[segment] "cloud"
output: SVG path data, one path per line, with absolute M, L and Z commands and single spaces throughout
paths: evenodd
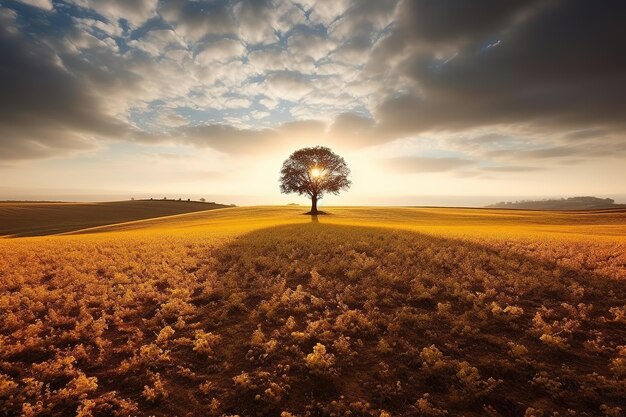
M 209 147 L 219 151 L 230 153 L 242 153 L 251 152 L 271 145 L 272 141 L 272 131 L 267 129 L 259 130 L 239 129 L 233 126 L 218 124 L 206 125 L 189 127 L 180 130 L 175 133 L 182 134 L 182 140 L 186 143 L 202 147 Z
M 544 167 L 549 164 L 553 168 L 559 165 L 577 163 L 595 158 L 620 158 L 626 155 L 626 142 L 620 132 L 612 133 L 604 129 L 588 129 L 568 131 L 557 130 L 553 131 L 541 127 L 525 126 L 512 127 L 508 126 L 496 126 L 469 130 L 458 133 L 450 133 L 439 135 L 437 141 L 439 148 L 464 153 L 474 158 L 484 160 L 491 164 L 510 166 L 521 166 L 526 167 L 530 164 Z
M 106 18 L 115 24 L 119 19 L 124 19 L 135 27 L 139 26 L 149 19 L 156 16 L 156 11 L 159 0 L 72 0 L 73 3 L 84 8 L 93 10 Z
M 366 37 L 373 41 L 379 36 L 380 32 L 393 22 L 394 15 L 396 14 L 396 6 L 399 0 L 378 0 L 376 1 L 353 1 L 347 11 L 336 21 L 330 27 L 330 36 L 337 40 L 343 40 Z
M 481 126 L 525 123 L 548 128 L 552 130 L 591 127 L 602 125 L 624 130 L 626 103 L 622 98 L 626 92 L 626 32 L 619 16 L 625 11 L 621 2 L 611 2 L 601 7 L 582 0 L 545 2 L 527 1 L 498 2 L 485 0 L 479 3 L 493 3 L 494 9 L 475 7 L 473 2 L 461 6 L 453 2 L 423 1 L 405 2 L 404 18 L 399 29 L 411 35 L 404 38 L 411 48 L 397 69 L 398 75 L 411 81 L 403 94 L 391 96 L 381 101 L 375 112 L 385 126 L 398 132 L 417 132 L 431 130 L 459 130 Z M 457 40 L 461 35 L 466 43 L 451 55 L 437 56 L 439 42 Z M 483 19 L 475 14 L 486 9 L 490 10 Z M 526 16 L 519 24 L 511 25 L 520 16 Z
M 276 7 L 275 12 L 274 26 L 276 30 L 284 34 L 290 31 L 295 27 L 299 25 L 306 25 L 306 18 L 303 9 L 290 0 L 280 0 L 275 2 Z
M 27 39 L 4 25 L 0 28 L 0 54 L 5 62 L 11 63 L 0 67 L 0 144 L 2 148 L 1 159 L 23 159 L 38 158 L 96 148 L 95 140 L 99 137 L 123 137 L 128 131 L 127 126 L 104 112 L 101 102 L 87 90 L 81 81 L 62 67 L 56 54 L 46 46 Z
M 18 0 L 22 3 L 35 7 L 50 11 L 51 10 L 53 10 L 53 5 L 51 0 Z
M 416 157 L 402 157 L 390 158 L 382 161 L 384 166 L 390 171 L 407 174 L 414 173 L 441 172 L 446 172 L 473 165 L 475 161 L 461 158 L 443 157 L 439 158 L 435 157 Z
M 310 10 L 311 10 L 309 19 L 315 24 L 321 24 L 327 26 L 343 15 L 348 10 L 351 5 L 351 0 L 341 0 L 325 1 L 317 0 L 315 3 Z
M 2 82 L 12 86 L 4 96 L 6 108 L 10 99 L 15 101 L 0 127 L 11 138 L 2 140 L 14 144 L 11 158 L 18 154 L 30 158 L 67 155 L 75 150 L 96 149 L 107 145 L 110 140 L 146 140 L 170 131 L 169 141 L 190 136 L 177 142 L 195 146 L 205 146 L 191 131 L 185 132 L 189 123 L 199 126 L 213 126 L 205 132 L 211 137 L 257 137 L 266 128 L 279 133 L 286 125 L 272 121 L 287 118 L 324 120 L 323 138 L 332 137 L 324 131 L 334 115 L 364 106 L 366 91 L 357 87 L 358 61 L 346 66 L 327 58 L 337 45 L 320 26 L 310 27 L 302 7 L 316 7 L 315 20 L 324 15 L 334 22 L 341 17 L 345 23 L 350 2 L 338 2 L 332 5 L 321 2 L 301 7 L 289 1 L 259 2 L 167 1 L 140 0 L 131 2 L 92 0 L 72 0 L 81 10 L 73 10 L 70 19 L 57 22 L 31 21 L 27 15 L 20 16 L 21 27 L 17 23 L 17 13 L 9 9 L 0 10 L 10 21 L 3 34 L 5 54 L 19 69 L 22 64 L 45 75 L 31 75 L 27 69 L 16 84 L 17 72 L 9 69 Z M 18 109 L 30 113 L 23 123 L 7 116 Z M 351 138 L 343 141 L 357 147 L 357 130 L 341 132 Z M 235 150 L 237 146 L 221 145 L 209 141 L 215 148 Z M 274 43 L 282 30 L 287 43 Z M 57 12 L 62 14 L 71 9 L 61 8 Z M 307 136 L 304 127 L 299 134 Z M 129 31 L 123 20 L 132 26 Z
M 421 44 L 432 44 L 453 43 L 473 41 L 482 39 L 507 28 L 514 22 L 515 18 L 531 11 L 533 6 L 541 1 L 534 0 L 509 0 L 505 1 L 493 0 L 476 0 L 469 2 L 462 0 L 404 0 L 399 11 L 400 22 L 403 31 L 409 42 L 415 41 Z
M 336 43 L 321 34 L 313 34 L 305 32 L 298 32 L 288 37 L 288 48 L 291 53 L 300 56 L 310 57 L 312 59 L 316 61 L 325 57 L 336 47 Z
M 159 111 L 156 121 L 158 125 L 170 128 L 185 126 L 189 124 L 189 120 L 174 111 L 170 109 Z
M 248 54 L 248 62 L 250 69 L 258 74 L 266 75 L 272 72 L 281 71 L 301 72 L 306 73 L 312 73 L 316 72 L 316 66 L 313 58 L 305 54 L 298 54 L 288 49 L 284 49 L 277 45 L 273 45 L 259 49 L 255 49 Z
M 486 172 L 507 173 L 518 173 L 531 172 L 540 171 L 545 168 L 534 167 L 528 166 L 494 166 L 492 167 L 485 167 L 481 169 Z
M 272 9 L 273 5 L 271 0 L 242 0 L 234 6 L 233 11 L 238 22 L 239 34 L 244 41 L 249 44 L 270 43 L 277 40 L 274 29 L 275 21 L 275 14 Z
M 559 158 L 573 156 L 579 153 L 577 149 L 573 147 L 559 146 L 552 147 L 537 149 L 511 152 L 509 151 L 496 151 L 492 152 L 492 155 L 498 155 L 507 154 L 511 157 L 517 159 L 536 159 Z
M 139 39 L 130 41 L 128 45 L 142 50 L 153 56 L 159 56 L 172 50 L 188 49 L 186 44 L 172 29 L 155 29 L 149 31 Z
M 375 121 L 371 118 L 353 113 L 342 113 L 337 116 L 331 125 L 329 130 L 331 135 L 336 138 L 337 142 L 349 145 L 355 147 L 378 143 L 381 140 L 380 133 L 375 130 Z
M 100 31 L 111 37 L 121 36 L 123 32 L 122 28 L 119 25 L 104 21 L 90 18 L 74 18 L 74 20 L 77 24 L 77 26 L 80 30 L 94 34 L 96 34 Z
M 538 165 L 536 161 L 552 161 L 556 164 L 591 158 L 613 158 L 626 154 L 626 53 L 626 30 L 620 20 L 625 7 L 618 1 L 599 6 L 585 0 L 400 0 L 360 1 L 284 0 L 242 1 L 70 0 L 81 8 L 56 7 L 53 14 L 9 5 L 0 8 L 0 52 L 7 65 L 0 68 L 0 141 L 6 148 L 2 158 L 39 158 L 64 155 L 105 146 L 112 140 L 158 143 L 165 141 L 235 153 L 250 149 L 267 150 L 292 138 L 324 142 L 353 148 L 380 145 L 400 139 L 428 138 L 432 146 L 462 154 L 478 165 L 506 169 Z M 444 170 L 451 166 L 466 169 L 463 158 L 420 161 L 426 169 Z M 52 1 L 32 0 L 24 2 L 52 11 Z
M 611 134 L 605 128 L 586 128 L 584 129 L 579 129 L 571 132 L 567 132 L 562 136 L 568 141 L 572 141 L 577 142 L 583 140 L 599 138 L 605 137 Z
M 626 143 L 622 140 L 612 141 L 605 141 L 602 147 L 598 147 L 592 142 L 576 145 L 563 145 L 558 142 L 547 143 L 551 146 L 540 147 L 532 149 L 500 149 L 490 150 L 483 153 L 484 156 L 491 159 L 527 161 L 531 160 L 540 161 L 551 160 L 566 161 L 574 158 L 578 159 L 580 158 L 585 159 L 599 157 L 619 157 L 626 154 Z
M 246 52 L 246 48 L 240 41 L 232 39 L 220 39 L 203 45 L 202 49 L 196 56 L 196 61 L 203 65 L 207 65 L 216 61 L 219 62 L 223 62 L 243 56 Z
M 357 63 L 364 62 L 368 56 L 374 40 L 369 36 L 363 35 L 361 36 L 356 36 L 346 40 L 336 48 L 333 51 L 331 57 L 334 61 L 346 63 Z
M 277 71 L 269 74 L 266 79 L 265 84 L 271 93 L 277 96 L 291 100 L 299 100 L 309 93 L 313 91 L 315 87 L 313 81 L 306 75 L 298 72 L 288 71 Z
M 301 120 L 292 122 L 286 122 L 271 128 L 265 128 L 253 129 L 237 127 L 225 124 L 208 124 L 179 126 L 165 133 L 154 134 L 142 133 L 134 136 L 139 143 L 150 144 L 157 144 L 170 142 L 186 144 L 201 148 L 210 148 L 225 153 L 239 155 L 245 154 L 252 155 L 273 152 L 280 149 L 328 142 L 327 126 L 324 122 L 313 120 Z
M 174 26 L 175 30 L 188 40 L 193 42 L 198 41 L 210 35 L 231 35 L 237 33 L 237 25 L 231 11 L 227 6 L 225 2 L 214 2 L 203 0 L 191 2 L 184 0 L 169 0 L 159 5 L 159 12 L 163 19 Z

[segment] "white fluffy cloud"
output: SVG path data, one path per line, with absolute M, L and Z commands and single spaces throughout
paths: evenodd
M 176 32 L 170 29 L 156 29 L 148 32 L 138 40 L 133 40 L 128 43 L 129 46 L 140 49 L 154 56 L 158 56 L 172 50 L 187 49 L 187 45 Z
M 310 18 L 313 23 L 328 26 L 343 15 L 351 7 L 351 0 L 338 0 L 330 1 L 318 0 L 312 7 Z
M 296 33 L 288 38 L 288 48 L 291 53 L 297 56 L 304 57 L 309 57 L 316 61 L 325 57 L 337 46 L 336 43 L 324 36 L 317 34 Z
M 294 100 L 299 100 L 315 89 L 314 83 L 309 77 L 301 73 L 284 71 L 286 72 L 277 72 L 269 74 L 265 82 L 269 92 L 275 96 L 283 99 Z
M 271 43 L 277 40 L 274 29 L 276 16 L 271 1 L 257 0 L 242 0 L 235 5 L 233 11 L 236 17 L 241 38 L 248 44 Z
M 227 62 L 233 59 L 242 57 L 247 51 L 241 41 L 233 39 L 221 39 L 204 45 L 203 45 L 201 50 L 196 56 L 196 61 L 202 65 L 210 65 L 213 63 Z

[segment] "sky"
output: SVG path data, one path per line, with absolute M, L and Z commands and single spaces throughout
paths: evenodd
M 325 145 L 344 157 L 352 171 L 351 191 L 324 199 L 324 204 L 403 204 L 482 205 L 505 199 L 594 195 L 626 201 L 626 29 L 626 4 L 621 0 L 316 0 L 14 0 L 0 1 L 0 199 L 51 199 L 98 200 L 155 197 L 201 197 L 225 203 L 248 204 L 306 203 L 306 198 L 279 194 L 278 179 L 282 161 L 300 147 Z

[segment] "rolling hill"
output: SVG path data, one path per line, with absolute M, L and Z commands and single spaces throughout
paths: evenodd
M 191 212 L 201 211 L 229 207 L 225 205 L 188 201 L 164 200 L 141 200 L 131 201 L 87 203 L 47 202 L 0 202 L 0 236 L 33 236 L 46 235 L 65 232 L 103 225 Z

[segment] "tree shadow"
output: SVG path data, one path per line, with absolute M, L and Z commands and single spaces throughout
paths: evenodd
M 626 330 L 603 318 L 610 307 L 626 303 L 624 284 L 605 276 L 574 269 L 475 242 L 383 228 L 325 224 L 313 215 L 310 223 L 280 226 L 250 232 L 221 247 L 216 254 L 218 275 L 224 283 L 224 294 L 236 294 L 242 306 L 220 331 L 227 346 L 244 346 L 239 353 L 229 357 L 229 363 L 244 364 L 243 372 L 267 374 L 276 369 L 289 369 L 290 393 L 275 408 L 302 411 L 309 400 L 332 402 L 341 396 L 347 401 L 363 401 L 404 415 L 411 412 L 410 405 L 426 391 L 452 413 L 481 412 L 485 403 L 504 415 L 522 415 L 529 404 L 546 400 L 540 390 L 533 390 L 529 381 L 540 372 L 579 384 L 592 372 L 609 375 L 610 356 L 584 349 L 584 342 L 599 331 L 606 345 L 617 345 L 626 335 Z M 532 322 L 537 313 L 546 315 L 545 321 L 579 320 L 580 328 L 571 334 L 564 349 L 544 343 Z M 620 392 L 598 386 L 593 395 L 567 397 L 548 404 L 551 409 L 597 410 L 598 404 L 618 402 Z M 263 362 L 250 364 L 247 338 L 258 327 L 287 349 L 275 351 Z M 490 377 L 504 382 L 479 395 L 458 381 L 455 368 L 462 360 L 477 368 L 483 381 Z M 316 343 L 324 344 L 335 359 L 334 370 L 322 377 L 310 372 L 303 361 Z M 442 351 L 447 364 L 434 374 L 421 368 L 420 350 L 433 344 Z M 246 397 L 224 403 L 230 414 L 258 409 L 254 399 Z M 511 356 L 511 342 L 528 350 L 520 359 Z M 593 309 L 581 314 L 579 304 L 593 305 Z M 508 305 L 519 307 L 521 312 L 503 312 Z M 294 328 L 285 328 L 288 317 L 294 318 Z M 211 307 L 230 309 L 225 298 L 223 305 Z M 584 292 L 571 290 L 580 286 Z M 223 378 L 232 378 L 228 371 Z
M 304 213 L 301 214 L 304 215 L 308 215 L 317 217 L 318 216 L 325 216 L 330 215 L 332 214 L 324 211 L 318 210 L 314 215 L 311 211 Z

